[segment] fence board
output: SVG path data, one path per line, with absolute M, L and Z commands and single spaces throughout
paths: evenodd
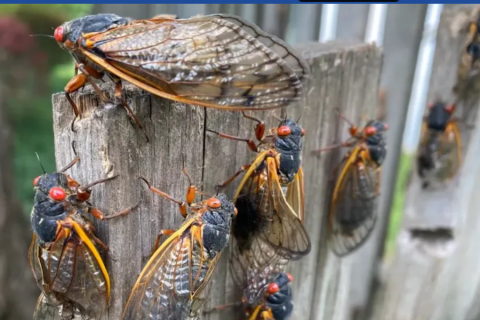
M 337 314 L 345 311 L 345 299 L 349 286 L 349 258 L 341 260 L 332 255 L 327 247 L 324 222 L 329 204 L 333 182 L 332 171 L 340 160 L 341 151 L 325 153 L 318 157 L 312 155 L 311 151 L 343 140 L 348 134 L 347 126 L 339 120 L 334 110 L 337 107 L 350 118 L 356 121 L 360 120 L 362 113 L 373 117 L 381 68 L 382 53 L 376 46 L 340 42 L 323 44 L 313 44 L 298 47 L 309 61 L 312 68 L 314 89 L 311 90 L 301 122 L 307 133 L 303 161 L 306 174 L 306 225 L 312 240 L 312 252 L 300 261 L 292 263 L 291 269 L 295 279 L 293 287 L 295 306 L 293 319 L 322 319 L 326 320 L 347 318 Z
M 468 258 L 462 260 L 468 247 L 465 236 L 460 233 L 464 225 L 466 213 L 458 205 L 458 200 L 464 192 L 470 195 L 471 189 L 464 181 L 470 172 L 463 171 L 447 185 L 439 189 L 422 189 L 420 181 L 414 168 L 410 185 L 407 191 L 402 228 L 397 242 L 395 255 L 390 263 L 386 280 L 377 295 L 378 299 L 374 319 L 382 319 L 400 320 L 407 319 L 416 320 L 465 319 L 463 308 L 459 308 L 458 300 L 471 297 L 467 292 L 477 288 L 478 282 L 472 280 L 461 282 L 464 287 L 463 292 L 458 285 L 453 285 L 458 279 L 459 270 L 466 268 L 471 269 L 472 263 L 465 267 Z M 443 11 L 437 37 L 437 44 L 428 97 L 430 103 L 437 97 L 451 103 L 454 99 L 451 90 L 455 81 L 457 64 L 463 40 L 459 26 L 464 24 L 473 6 L 455 6 Z M 463 137 L 468 141 L 467 132 L 463 130 Z M 475 121 L 473 114 L 470 121 Z M 475 233 L 468 233 L 473 238 Z

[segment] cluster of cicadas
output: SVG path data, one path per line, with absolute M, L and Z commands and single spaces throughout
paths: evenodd
M 123 313 L 122 319 L 186 319 L 200 316 L 202 306 L 207 298 L 212 277 L 222 252 L 229 246 L 230 266 L 235 283 L 243 290 L 244 320 L 287 320 L 293 311 L 291 286 L 292 276 L 284 271 L 288 261 L 301 259 L 311 251 L 311 242 L 305 226 L 304 176 L 301 163 L 304 130 L 297 122 L 284 118 L 275 129 L 267 130 L 263 121 L 244 113 L 245 118 L 255 122 L 255 136 L 259 142 L 209 130 L 220 137 L 246 142 L 256 156 L 254 161 L 243 167 L 219 187 L 223 187 L 244 174 L 231 201 L 221 193 L 199 202 L 194 201 L 199 193 L 184 169 L 190 183 L 185 201 L 180 201 L 151 185 L 146 178 L 141 178 L 152 192 L 178 204 L 184 222 L 176 230 L 161 230 L 160 235 L 167 237 L 161 244 L 158 237 L 151 256 L 133 287 Z M 69 95 L 90 82 L 105 103 L 109 103 L 94 81 L 106 75 L 116 83 L 115 103 L 123 106 L 134 121 L 148 137 L 141 123 L 122 97 L 122 79 L 156 95 L 173 100 L 207 107 L 244 111 L 262 110 L 289 106 L 302 100 L 305 94 L 304 85 L 310 71 L 307 62 L 287 44 L 239 17 L 223 15 L 200 16 L 188 19 L 160 16 L 147 20 L 131 20 L 111 14 L 99 14 L 70 21 L 57 28 L 53 38 L 76 59 L 76 74 L 66 87 L 65 93 L 73 108 L 76 118 L 82 114 Z M 73 314 L 79 312 L 83 317 L 99 319 L 110 304 L 110 277 L 100 254 L 109 248 L 95 236 L 95 229 L 86 215 L 101 219 L 117 217 L 129 213 L 134 207 L 106 216 L 89 202 L 92 187 L 114 177 L 82 185 L 64 172 L 77 162 L 78 158 L 59 172 L 44 174 L 34 180 L 36 194 L 31 219 L 34 235 L 28 258 L 41 292 L 33 319 L 72 319 Z M 366 240 L 375 225 L 375 204 L 379 192 L 380 168 L 386 155 L 385 124 L 371 120 L 362 130 L 350 123 L 350 139 L 339 145 L 350 149 L 338 168 L 328 219 L 331 248 L 339 257 L 352 252 Z
M 460 122 L 465 123 L 470 114 L 472 107 L 468 99 L 479 91 L 480 57 L 480 9 L 475 9 L 474 17 L 463 30 L 466 34 L 459 60 L 456 83 L 452 90 L 455 102 L 449 103 L 439 100 L 428 105 L 428 110 L 423 122 L 421 138 L 417 154 L 417 172 L 422 181 L 422 188 L 434 188 L 450 181 L 457 174 L 462 162 L 462 144 L 461 131 L 458 124 Z M 453 116 L 459 103 L 463 104 L 463 114 L 459 117 Z M 478 101 L 478 96 L 474 96 L 474 100 Z

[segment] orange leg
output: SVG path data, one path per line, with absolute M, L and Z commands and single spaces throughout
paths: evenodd
M 92 207 L 89 208 L 89 212 L 96 218 L 102 220 L 107 220 L 118 217 L 123 216 L 129 213 L 134 209 L 139 206 L 139 205 L 141 201 L 139 201 L 133 206 L 127 208 L 119 212 L 106 216 L 102 213 L 99 209 Z
M 263 138 L 265 131 L 265 123 L 259 119 L 248 115 L 243 112 L 242 110 L 242 114 L 244 118 L 257 122 L 257 123 L 255 126 L 255 133 L 257 140 L 261 141 Z
M 179 205 L 180 214 L 185 218 L 187 215 L 187 205 L 185 202 L 177 200 L 172 197 L 166 193 L 162 191 L 151 186 L 150 182 L 144 178 L 140 177 L 139 179 L 143 180 L 147 185 L 150 190 L 151 191 Z
M 241 174 L 249 169 L 251 165 L 249 164 L 245 165 L 244 165 L 236 172 L 235 172 L 233 176 L 223 183 L 216 186 L 219 190 L 223 189 L 224 188 L 233 181 Z
M 154 254 L 159 247 L 160 241 L 162 236 L 169 236 L 176 232 L 172 229 L 162 229 L 158 235 L 157 236 L 156 241 L 150 253 L 150 257 Z
M 237 141 L 241 141 L 246 142 L 248 146 L 252 151 L 257 152 L 258 150 L 256 145 L 254 141 L 250 139 L 246 139 L 234 136 L 221 133 L 208 129 L 206 130 L 219 136 L 220 137 L 228 139 Z

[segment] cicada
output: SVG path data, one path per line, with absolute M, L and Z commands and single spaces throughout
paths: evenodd
M 290 284 L 293 279 L 292 275 L 282 272 L 276 275 L 271 282 L 264 286 L 262 286 L 266 279 L 272 279 L 272 276 L 259 278 L 260 282 L 251 281 L 244 293 L 244 299 L 246 315 L 245 319 L 252 320 L 288 320 L 293 312 L 292 291 Z
M 240 302 L 219 306 L 211 310 L 204 312 L 219 311 L 231 307 L 235 307 L 242 306 L 244 310 L 244 317 L 241 319 L 256 320 L 288 320 L 293 312 L 292 294 L 292 290 L 289 283 L 293 281 L 292 275 L 281 271 L 282 268 L 278 269 L 276 265 L 267 266 L 266 270 L 252 269 L 246 274 L 243 285 L 243 296 Z
M 426 188 L 432 182 L 444 182 L 450 179 L 457 173 L 462 161 L 462 145 L 460 132 L 457 123 L 457 119 L 452 116 L 455 110 L 455 105 L 448 105 L 443 102 L 437 102 L 434 104 L 430 104 L 428 114 L 425 118 L 423 123 L 422 134 L 417 154 L 417 168 L 419 176 L 423 179 L 423 187 Z
M 38 300 L 33 319 L 41 320 L 73 319 L 74 312 L 80 312 L 81 316 L 99 319 L 108 306 L 110 295 L 110 278 L 98 249 L 108 249 L 95 235 L 95 228 L 85 215 L 90 212 L 94 217 L 101 219 L 108 219 L 128 213 L 133 207 L 109 216 L 104 216 L 100 210 L 91 206 L 88 201 L 93 186 L 115 178 L 108 178 L 83 186 L 63 172 L 77 162 L 77 158 L 60 172 L 42 174 L 34 180 L 35 196 L 33 209 L 31 215 L 32 228 L 34 232 L 29 252 L 29 261 L 35 278 L 42 292 Z
M 115 95 L 140 127 L 142 125 L 121 97 L 122 87 L 121 81 L 125 80 L 155 95 L 176 101 L 207 107 L 230 110 L 259 110 L 286 107 L 304 98 L 303 81 L 309 72 L 308 64 L 288 45 L 276 37 L 265 32 L 255 25 L 239 17 L 219 14 L 182 19 L 176 19 L 165 15 L 146 20 L 133 20 L 112 14 L 97 14 L 76 19 L 65 23 L 54 31 L 54 37 L 61 46 L 72 54 L 81 73 L 75 76 L 66 86 L 65 93 L 78 117 L 80 111 L 68 95 L 84 86 L 87 81 L 93 84 L 93 78 L 101 79 L 105 74 L 116 83 Z M 103 101 L 108 102 L 99 89 L 93 86 Z
M 352 137 L 340 145 L 325 148 L 318 151 L 323 151 L 339 147 L 349 147 L 350 149 L 343 159 L 337 171 L 335 185 L 330 205 L 328 220 L 329 241 L 332 251 L 339 256 L 347 255 L 357 249 L 367 240 L 373 229 L 376 221 L 376 204 L 379 193 L 381 166 L 386 155 L 386 142 L 383 134 L 388 128 L 387 124 L 373 120 L 368 121 L 364 128 L 360 130 L 348 120 L 340 116 L 350 124 L 349 132 Z
M 480 71 L 480 23 L 480 8 L 474 11 L 474 17 L 468 25 L 468 31 L 464 41 L 457 72 L 457 82 L 454 88 L 455 93 L 460 96 L 464 96 L 469 91 L 475 91 L 479 89 L 478 84 L 473 87 L 471 86 L 476 83 L 475 79 L 477 79 Z
M 302 138 L 305 134 L 305 130 L 295 122 L 288 119 L 281 121 L 278 127 L 270 130 L 265 137 L 265 124 L 258 119 L 245 115 L 245 117 L 258 122 L 255 128 L 256 138 L 260 141 L 257 146 L 252 140 L 239 138 L 209 130 L 223 138 L 246 141 L 251 150 L 257 152 L 257 156 L 251 164 L 243 166 L 236 174 L 221 186 L 225 186 L 242 173 L 246 172 L 238 187 L 234 197 L 234 202 L 239 212 L 232 225 L 233 240 L 231 245 L 230 256 L 232 273 L 236 279 L 237 285 L 244 277 L 244 273 L 249 269 L 262 269 L 278 260 L 279 257 L 289 260 L 296 260 L 308 254 L 311 248 L 310 239 L 303 225 L 304 215 L 304 178 L 301 166 Z
M 219 194 L 197 204 L 193 203 L 195 196 L 195 187 L 190 184 L 185 202 L 175 200 L 170 196 L 151 186 L 149 182 L 144 179 L 150 190 L 180 205 L 180 212 L 185 219 L 181 226 L 176 230 L 162 230 L 161 235 L 170 235 L 155 251 L 138 277 L 127 303 L 122 318 L 127 320 L 144 319 L 168 319 L 177 320 L 195 317 L 204 302 L 209 291 L 209 284 L 223 250 L 227 245 L 230 237 L 231 221 L 236 212 L 234 204 L 227 199 L 226 195 Z M 187 204 L 191 211 L 187 213 Z M 157 247 L 160 238 L 157 238 Z

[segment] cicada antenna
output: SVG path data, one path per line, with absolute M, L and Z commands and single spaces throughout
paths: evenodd
M 46 172 L 45 168 L 44 168 L 42 163 L 41 162 L 40 158 L 37 152 L 35 152 L 37 159 L 42 169 L 44 174 L 46 174 Z

